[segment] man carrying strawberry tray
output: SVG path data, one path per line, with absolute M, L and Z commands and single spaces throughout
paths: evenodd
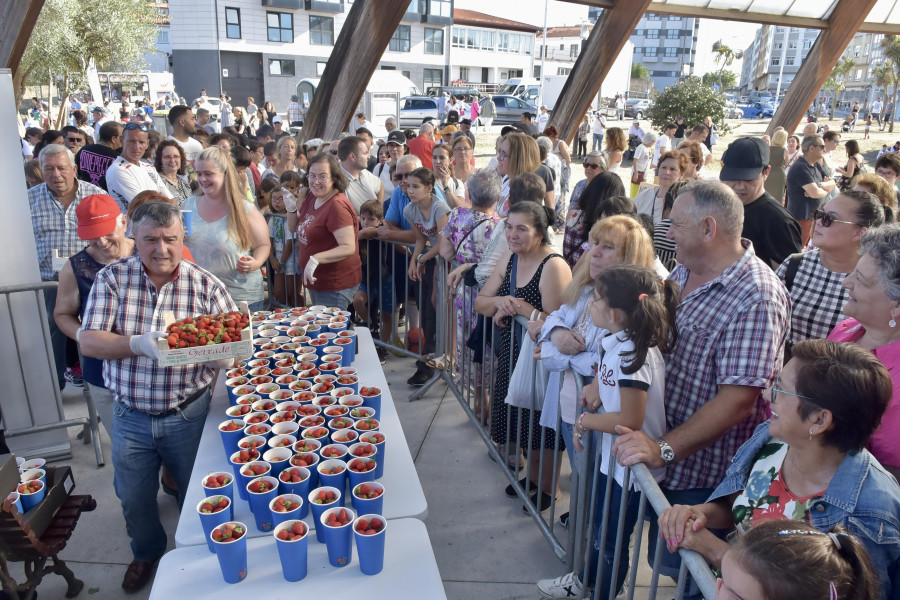
M 223 284 L 206 270 L 181 259 L 184 229 L 178 207 L 158 201 L 141 206 L 134 214 L 132 225 L 137 255 L 111 264 L 99 271 L 87 303 L 78 338 L 83 354 L 104 360 L 102 377 L 114 397 L 111 433 L 115 491 L 121 502 L 134 556 L 121 585 L 128 592 L 138 591 L 150 580 L 155 562 L 165 553 L 167 538 L 158 514 L 157 498 L 160 466 L 164 461 L 177 482 L 179 508 L 183 503 L 210 400 L 210 386 L 217 368 L 229 367 L 231 359 L 172 367 L 160 367 L 158 340 L 166 338 L 164 316 L 171 310 L 176 319 L 202 314 L 214 314 L 238 310 Z

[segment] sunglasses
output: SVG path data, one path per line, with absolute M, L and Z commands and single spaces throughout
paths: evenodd
M 147 132 L 149 131 L 147 126 L 143 124 L 137 123 L 128 123 L 122 128 L 126 131 L 135 130 L 139 130 L 143 132 Z
M 333 155 L 337 155 L 338 153 L 338 151 L 336 150 L 329 150 L 329 153 Z
M 849 224 L 860 227 L 857 223 L 850 221 L 838 219 L 835 218 L 830 214 L 822 210 L 816 210 L 813 215 L 815 220 L 820 221 L 823 227 L 828 228 L 835 222 Z
M 584 162 L 583 165 L 584 168 L 599 168 L 602 166 L 600 165 L 601 164 Z

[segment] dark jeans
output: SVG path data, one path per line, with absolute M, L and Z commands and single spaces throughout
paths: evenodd
M 435 352 L 436 325 L 436 309 L 432 299 L 432 294 L 434 283 L 436 259 L 432 259 L 425 263 L 425 269 L 421 279 L 419 289 L 420 293 L 417 297 L 424 338 L 424 343 L 421 351 L 424 356 Z M 416 361 L 417 370 L 433 371 L 433 369 L 421 361 Z
M 587 140 L 581 139 L 581 137 L 579 136 L 576 143 L 576 157 L 584 157 L 587 152 Z
M 63 390 L 66 382 L 64 376 L 66 367 L 74 364 L 78 361 L 77 346 L 74 341 L 69 339 L 57 326 L 53 315 L 57 294 L 57 288 L 43 290 L 48 319 L 49 331 L 55 369 L 58 381 L 59 389 Z

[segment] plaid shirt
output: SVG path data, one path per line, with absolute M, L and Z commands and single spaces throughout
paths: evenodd
M 299 102 L 290 102 L 287 108 L 287 120 L 289 125 L 296 121 L 302 121 L 304 112 L 303 108 Z
M 848 273 L 836 273 L 829 270 L 821 263 L 820 250 L 816 248 L 805 253 L 796 272 L 791 289 L 789 291 L 792 303 L 790 342 L 792 346 L 804 340 L 826 338 L 840 321 L 844 321 L 843 307 L 849 298 L 849 292 L 841 284 Z M 779 266 L 776 273 L 783 282 L 786 277 L 790 256 Z
M 76 179 L 77 189 L 75 197 L 71 204 L 65 209 L 44 183 L 29 189 L 27 193 L 32 220 L 33 230 L 39 263 L 41 280 L 58 280 L 58 273 L 52 267 L 53 249 L 59 250 L 60 256 L 72 256 L 86 247 L 87 243 L 78 237 L 76 210 L 82 199 L 92 194 L 107 194 L 104 190 L 92 184 Z
M 182 259 L 177 276 L 158 290 L 146 275 L 140 257 L 134 256 L 109 265 L 99 272 L 86 305 L 81 329 L 108 331 L 127 336 L 165 329 L 165 314 L 172 310 L 175 319 L 202 314 L 213 314 L 236 310 L 236 305 L 221 282 L 207 271 Z M 164 412 L 176 406 L 193 393 L 211 382 L 214 371 L 203 364 L 161 368 L 155 360 L 141 356 L 104 361 L 103 371 L 105 386 L 112 391 L 116 399 L 131 408 L 150 413 Z
M 780 370 L 784 344 L 789 330 L 790 300 L 786 290 L 773 271 L 756 256 L 749 240 L 741 239 L 745 253 L 717 278 L 703 285 L 683 298 L 676 315 L 678 338 L 676 347 L 666 358 L 665 404 L 668 430 L 675 429 L 691 418 L 698 409 L 717 395 L 720 385 L 734 385 L 766 388 L 775 378 Z M 715 488 L 725 476 L 727 468 L 739 447 L 750 438 L 756 426 L 766 419 L 761 393 L 751 414 L 710 445 L 669 467 L 664 487 L 674 490 Z M 690 272 L 680 264 L 669 277 L 683 289 Z

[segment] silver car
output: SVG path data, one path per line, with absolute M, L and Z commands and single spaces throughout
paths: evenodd
M 536 115 L 538 111 L 537 107 L 515 96 L 507 95 L 494 95 L 493 98 L 496 108 L 497 115 L 494 120 L 494 124 L 508 124 L 520 121 L 523 113 L 528 112 Z M 479 104 L 483 106 L 484 99 Z
M 401 99 L 400 120 L 399 127 L 404 128 L 418 128 L 426 117 L 432 117 L 435 123 L 439 122 L 438 103 L 436 98 L 425 96 L 409 96 Z

